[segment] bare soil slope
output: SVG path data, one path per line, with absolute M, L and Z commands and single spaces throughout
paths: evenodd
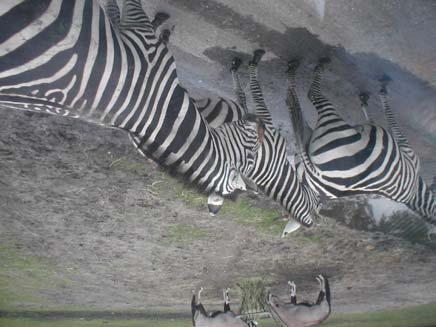
M 353 230 L 332 219 L 327 219 L 311 230 L 300 230 L 287 239 L 280 239 L 280 232 L 284 222 L 279 219 L 282 211 L 260 195 L 241 196 L 235 203 L 227 202 L 223 212 L 215 217 L 208 216 L 204 197 L 156 169 L 135 151 L 124 132 L 57 117 L 4 110 L 0 113 L 0 256 L 2 264 L 0 270 L 0 302 L 2 309 L 56 309 L 83 308 L 103 310 L 124 309 L 187 311 L 192 288 L 205 286 L 207 303 L 220 302 L 222 288 L 230 286 L 237 290 L 236 283 L 252 277 L 261 277 L 275 293 L 286 295 L 286 280 L 295 280 L 302 298 L 314 300 L 317 287 L 314 278 L 320 272 L 330 277 L 335 311 L 362 311 L 431 302 L 436 300 L 436 284 L 433 277 L 436 266 L 436 252 L 430 248 L 386 235 Z

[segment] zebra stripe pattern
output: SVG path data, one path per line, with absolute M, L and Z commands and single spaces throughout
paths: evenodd
M 43 0 L 24 1 L 12 0 L 0 6 L 0 107 L 7 108 L 42 111 L 65 116 L 75 117 L 102 125 L 121 128 L 130 132 L 141 144 L 142 149 L 161 165 L 182 174 L 189 180 L 207 191 L 226 194 L 241 186 L 238 169 L 246 170 L 251 165 L 259 144 L 260 123 L 253 118 L 227 125 L 221 131 L 210 128 L 199 112 L 196 103 L 179 83 L 174 58 L 163 41 L 155 35 L 153 25 L 143 10 L 140 0 L 125 0 L 121 13 L 115 0 L 109 0 L 106 14 L 96 1 L 74 0 L 55 1 Z M 235 141 L 236 146 L 227 144 Z
M 254 167 L 250 172 L 244 176 L 248 178 L 267 195 L 280 203 L 289 212 L 291 217 L 295 219 L 303 225 L 308 227 L 313 224 L 313 218 L 318 209 L 319 203 L 318 195 L 306 185 L 300 182 L 294 168 L 287 158 L 286 142 L 282 135 L 275 129 L 272 123 L 272 119 L 265 103 L 260 85 L 257 79 L 257 65 L 264 52 L 257 50 L 249 65 L 250 89 L 255 104 L 256 116 L 261 117 L 265 127 L 262 143 L 257 154 Z M 240 85 L 239 78 L 236 70 L 239 65 L 232 72 L 236 94 L 238 98 L 238 103 L 221 98 L 215 99 L 204 99 L 201 103 L 212 104 L 201 107 L 201 112 L 208 112 L 205 117 L 209 124 L 216 126 L 222 121 L 214 119 L 214 117 L 227 117 L 226 122 L 230 121 L 231 117 L 241 117 L 244 113 L 244 99 L 239 96 L 243 91 Z M 233 106 L 221 105 L 215 104 L 227 104 L 229 103 L 234 104 L 238 110 L 238 114 L 234 115 Z
M 376 193 L 405 204 L 430 222 L 435 224 L 435 202 L 434 197 L 430 189 L 419 175 L 419 160 L 398 127 L 387 101 L 386 81 L 382 83 L 380 96 L 390 132 L 380 126 L 368 123 L 363 125 L 352 126 L 345 122 L 330 102 L 321 92 L 321 80 L 327 60 L 321 60 L 314 70 L 314 77 L 309 93 L 309 97 L 318 112 L 318 120 L 308 145 L 308 155 L 315 170 L 305 169 L 306 177 L 310 185 L 331 198 L 366 193 Z

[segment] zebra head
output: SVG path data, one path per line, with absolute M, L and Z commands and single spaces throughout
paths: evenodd
M 238 190 L 246 191 L 247 187 L 243 178 L 252 170 L 254 166 L 258 151 L 263 141 L 264 129 L 259 119 L 254 115 L 247 115 L 244 119 L 224 124 L 214 129 L 216 135 L 220 145 L 221 150 L 225 158 L 221 184 L 220 182 L 214 192 L 221 195 L 229 195 Z
M 266 126 L 263 131 L 263 141 L 255 159 L 254 168 L 246 176 L 250 179 L 268 196 L 278 202 L 288 211 L 290 221 L 281 236 L 283 236 L 299 228 L 299 226 L 310 227 L 314 224 L 314 220 L 319 206 L 319 195 L 307 184 L 299 179 L 297 174 L 292 164 L 288 159 L 286 147 L 286 141 L 282 135 L 274 128 Z

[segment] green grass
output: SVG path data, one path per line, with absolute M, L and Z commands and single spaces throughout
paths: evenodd
M 209 235 L 207 229 L 205 229 L 190 225 L 186 224 L 177 224 L 169 227 L 162 242 L 165 244 L 189 244 L 196 240 L 207 238 Z
M 105 319 L 93 319 L 89 320 L 83 319 L 44 319 L 40 320 L 34 319 L 20 319 L 22 318 L 12 319 L 0 318 L 0 327 L 192 327 L 192 323 L 190 319 L 176 320 L 170 320 L 172 319 L 165 320 L 143 319 L 115 319 L 111 320 Z
M 348 326 L 365 327 L 429 327 L 436 326 L 436 303 L 429 304 L 397 310 L 390 310 L 365 314 L 362 313 L 358 314 L 340 314 L 334 315 L 322 326 L 337 327 L 344 327 Z
M 54 271 L 53 267 L 47 259 L 26 255 L 22 253 L 17 248 L 13 242 L 2 240 L 0 243 L 0 309 L 4 310 L 14 308 L 21 304 L 32 303 L 38 303 L 41 305 L 46 305 L 49 303 L 42 303 L 40 298 L 35 297 L 36 292 L 44 290 L 64 287 L 72 282 L 60 278 L 54 275 Z
M 418 306 L 397 310 L 392 310 L 379 312 L 352 314 L 334 314 L 325 322 L 320 326 L 333 327 L 432 327 L 436 326 L 436 303 Z M 72 319 L 41 319 L 19 318 L 0 318 L 0 327 L 52 327 L 56 326 L 69 327 L 101 327 L 105 326 L 114 327 L 191 327 L 192 323 L 190 319 L 106 319 L 88 319 L 84 318 Z M 271 319 L 259 320 L 259 327 L 273 327 L 274 323 Z
M 127 157 L 121 157 L 117 158 L 112 158 L 112 160 L 108 166 L 108 168 L 114 171 L 121 171 L 127 173 L 132 173 L 137 175 L 140 176 L 146 175 L 146 168 L 145 164 L 139 161 L 134 161 L 130 159 Z
M 236 223 L 246 226 L 252 226 L 259 232 L 270 235 L 281 235 L 282 231 L 287 223 L 276 218 L 282 215 L 279 210 L 264 209 L 256 207 L 255 203 L 246 198 L 237 201 L 233 201 L 229 199 L 225 199 L 223 207 L 217 215 L 218 219 L 223 218 L 234 219 Z M 162 173 L 158 178 L 163 182 L 156 185 L 156 190 L 160 197 L 171 199 L 176 199 L 183 202 L 187 207 L 206 212 L 208 211 L 207 204 L 207 196 L 199 192 L 195 189 Z
M 237 202 L 227 201 L 225 203 L 219 214 L 222 214 L 234 218 L 237 223 L 246 226 L 250 226 L 255 228 L 259 232 L 270 235 L 280 235 L 287 222 L 276 219 L 281 216 L 280 211 L 255 207 L 248 199 L 243 199 Z

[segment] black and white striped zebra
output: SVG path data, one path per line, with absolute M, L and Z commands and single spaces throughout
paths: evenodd
M 300 182 L 294 168 L 288 159 L 286 148 L 286 141 L 273 124 L 271 116 L 266 106 L 257 76 L 257 66 L 264 53 L 264 50 L 256 50 L 252 59 L 249 64 L 250 89 L 255 106 L 256 116 L 260 117 L 265 125 L 263 141 L 257 154 L 254 169 L 248 174 L 244 175 L 257 187 L 270 197 L 279 202 L 290 213 L 291 217 L 305 226 L 312 226 L 313 218 L 318 210 L 319 202 L 318 195 L 310 188 Z M 211 126 L 218 126 L 224 122 L 240 119 L 247 111 L 245 94 L 241 86 L 238 71 L 241 61 L 236 58 L 233 63 L 231 69 L 235 93 L 237 101 L 221 98 L 209 98 L 198 100 L 199 110 Z M 284 235 L 296 228 L 295 223 L 291 221 L 284 231 Z
M 388 125 L 388 130 L 380 126 L 369 122 L 365 124 L 352 126 L 345 122 L 330 102 L 321 92 L 321 80 L 324 69 L 329 59 L 322 59 L 315 68 L 313 80 L 308 96 L 317 110 L 318 117 L 316 126 L 307 145 L 302 144 L 302 134 L 298 127 L 302 125 L 301 109 L 294 104 L 299 102 L 295 91 L 290 91 L 290 104 L 294 106 L 295 111 L 290 107 L 295 132 L 301 136 L 296 138 L 300 143 L 300 150 L 303 155 L 302 163 L 305 168 L 302 172 L 303 177 L 313 188 L 331 198 L 342 197 L 357 194 L 380 194 L 398 202 L 403 203 L 426 219 L 430 223 L 436 224 L 436 207 L 434 195 L 419 174 L 419 159 L 400 130 L 387 100 L 387 79 L 382 80 L 379 96 L 381 100 Z M 361 100 L 365 116 L 368 117 L 366 110 L 367 95 L 361 94 Z M 290 76 L 291 81 L 295 75 L 295 71 Z M 295 87 L 295 83 L 290 83 L 291 89 Z
M 0 2 L 0 107 L 38 111 L 79 118 L 102 125 L 115 127 L 127 130 L 140 140 L 143 149 L 163 166 L 180 173 L 189 180 L 208 192 L 228 194 L 239 188 L 246 189 L 240 171 L 246 173 L 251 167 L 259 145 L 259 131 L 263 135 L 261 122 L 255 116 L 225 125 L 219 130 L 212 129 L 198 111 L 196 103 L 179 83 L 174 58 L 165 44 L 165 38 L 156 37 L 153 25 L 143 10 L 140 0 L 125 0 L 121 15 L 115 0 L 108 0 L 106 14 L 96 1 L 76 0 L 51 1 L 45 0 Z

